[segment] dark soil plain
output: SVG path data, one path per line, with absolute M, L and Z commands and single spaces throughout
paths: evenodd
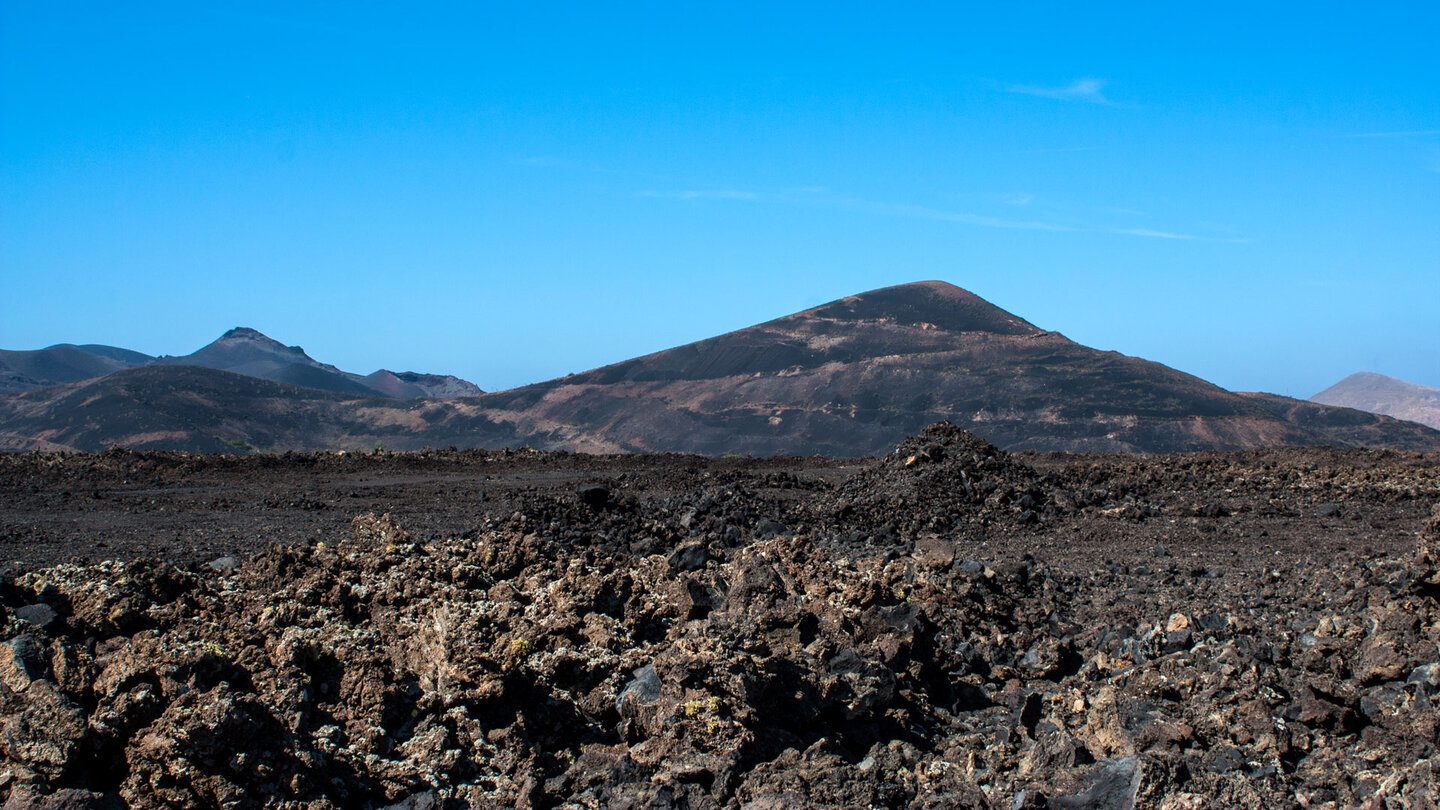
M 0 621 L 7 645 L 0 648 L 0 793 L 7 807 L 808 807 L 1161 808 L 1432 807 L 1440 794 L 1440 629 L 1435 547 L 1440 544 L 1440 455 L 1397 451 L 1294 449 L 1149 456 L 1004 453 L 949 425 L 933 426 L 880 459 L 593 456 L 520 450 L 230 456 L 151 452 L 0 455 Z

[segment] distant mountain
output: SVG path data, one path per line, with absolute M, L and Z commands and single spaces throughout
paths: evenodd
M 552 440 L 530 429 L 522 436 L 508 424 L 491 422 L 473 406 L 459 406 L 440 400 L 400 401 L 375 394 L 361 396 L 277 383 L 246 375 L 189 365 L 153 365 L 126 370 L 100 378 L 0 398 L 0 450 L 100 450 L 110 446 L 212 452 L 282 451 L 289 449 L 332 449 L 369 450 L 380 444 L 395 449 L 417 449 L 428 444 L 443 446 L 460 443 L 459 436 L 428 428 L 431 420 L 445 422 L 450 430 L 475 440 L 466 446 L 517 446 L 530 439 Z
M 85 352 L 102 357 L 108 358 L 128 365 L 132 367 L 144 365 L 156 359 L 150 355 L 128 349 L 98 344 L 82 344 L 77 347 Z
M 154 356 L 110 346 L 63 344 L 36 351 L 0 351 L 0 394 L 11 394 L 100 377 L 122 370 L 146 365 L 195 366 L 232 372 L 284 384 L 355 395 L 379 395 L 398 398 L 449 398 L 482 394 L 480 387 L 454 376 L 407 372 L 397 373 L 381 370 L 367 376 L 346 372 L 310 357 L 300 346 L 286 346 L 254 329 L 238 326 L 201 349 L 185 356 Z
M 115 347 L 91 344 L 87 345 L 60 344 L 39 350 L 27 351 L 0 350 L 0 394 L 8 394 L 97 377 L 150 362 L 153 358 L 141 353 Z
M 286 346 L 251 328 L 237 327 L 226 332 L 220 338 L 191 354 L 178 357 L 162 356 L 155 361 L 157 365 L 177 365 L 196 366 L 232 372 L 275 382 L 327 391 L 364 395 L 380 393 L 359 381 L 355 375 L 348 375 L 332 365 L 324 364 L 312 358 L 299 346 Z
M 393 372 L 382 369 L 362 378 L 363 383 L 371 389 L 392 397 L 405 399 L 422 398 L 444 399 L 482 395 L 484 391 L 474 384 L 452 375 L 440 375 L 411 372 Z
M 311 387 L 300 388 L 193 366 L 149 366 L 0 400 L 0 447 L 98 449 L 113 444 L 195 450 L 341 448 L 497 447 L 519 445 L 580 451 L 862 455 L 883 453 L 932 422 L 948 420 L 1006 449 L 1126 452 L 1159 452 L 1321 444 L 1440 451 L 1440 431 L 1389 417 L 1266 394 L 1237 394 L 1154 362 L 1089 348 L 1038 327 L 948 283 L 922 282 L 868 292 L 735 332 L 597 369 L 513 390 L 457 399 L 398 400 L 338 386 L 352 377 L 250 330 L 235 330 L 195 355 L 254 374 L 304 376 Z M 431 378 L 379 372 L 363 380 L 398 394 Z
M 1311 402 L 1347 407 L 1419 423 L 1440 430 L 1440 389 L 1416 384 L 1370 372 L 1358 372 L 1309 398 Z
M 1006 449 L 1156 452 L 1314 444 L 1366 445 L 1440 450 L 1440 434 L 1356 411 L 1341 419 L 1310 403 L 1236 394 L 1158 363 L 1089 348 L 1035 326 L 955 286 L 934 280 L 875 290 L 746 329 L 576 375 L 484 397 L 493 410 L 514 412 L 537 423 L 569 425 L 595 445 L 629 451 L 672 450 L 705 453 L 820 453 L 845 456 L 880 453 L 930 423 L 946 419 Z

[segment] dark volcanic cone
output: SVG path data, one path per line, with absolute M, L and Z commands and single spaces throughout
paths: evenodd
M 0 350 L 0 394 L 16 393 L 103 376 L 124 369 L 144 364 L 152 360 L 148 355 L 109 346 L 91 344 L 87 345 L 60 344 L 39 350 L 27 351 Z
M 945 419 L 1006 449 L 1157 452 L 1293 444 L 1375 444 L 1418 449 L 1440 448 L 1440 434 L 1378 417 L 1286 399 L 1242 396 L 1160 364 L 1081 346 L 1059 334 L 1043 330 L 951 284 L 928 281 L 875 290 L 735 332 L 565 378 L 486 396 L 485 403 L 539 424 L 570 424 L 591 449 L 773 454 L 875 455 L 929 424 Z
M 238 327 L 228 331 L 218 339 L 190 355 L 159 358 L 159 364 L 197 366 L 236 373 L 285 384 L 349 394 L 374 395 L 380 392 L 358 381 L 355 375 L 349 375 L 330 365 L 321 363 L 310 356 L 299 346 L 286 346 L 251 328 Z

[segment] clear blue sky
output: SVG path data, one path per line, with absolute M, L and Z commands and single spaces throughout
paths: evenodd
M 347 370 L 402 369 L 455 373 L 493 390 L 553 377 L 721 333 L 866 289 L 921 279 L 945 279 L 1078 342 L 1161 361 L 1231 388 L 1305 396 L 1363 369 L 1440 387 L 1440 6 L 1434 3 L 911 4 L 900 11 L 872 3 L 453 3 L 100 3 L 0 0 L 0 349 L 95 341 L 155 353 L 189 353 L 234 325 L 252 326 Z

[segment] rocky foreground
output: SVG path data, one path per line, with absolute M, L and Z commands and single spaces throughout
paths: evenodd
M 1440 458 L 1415 454 L 1315 451 L 1158 457 L 1010 456 L 944 424 L 836 480 L 789 472 L 699 471 L 661 493 L 622 475 L 576 489 L 528 492 L 451 533 L 414 534 L 390 514 L 358 514 L 349 528 L 195 566 L 142 560 L 66 563 L 9 575 L 0 586 L 4 639 L 0 652 L 0 791 L 9 807 L 809 807 L 1148 808 L 1429 807 L 1440 798 L 1440 625 Z M 10 457 L 2 484 L 65 478 L 70 457 Z

